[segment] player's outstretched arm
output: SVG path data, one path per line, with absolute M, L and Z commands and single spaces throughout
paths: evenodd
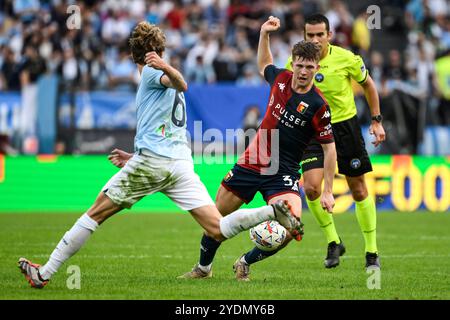
M 155 69 L 160 70 L 164 72 L 164 74 L 161 78 L 161 82 L 164 86 L 175 89 L 178 91 L 184 92 L 187 91 L 187 84 L 184 79 L 181 73 L 177 70 L 165 62 L 156 52 L 152 51 L 147 53 L 145 57 L 145 63 L 149 66 Z
M 366 81 L 362 85 L 370 110 L 372 116 L 380 115 L 380 109 L 379 98 L 377 90 L 374 82 L 369 75 Z M 375 140 L 371 142 L 376 147 L 382 143 L 386 138 L 385 132 L 381 122 L 373 121 L 372 122 L 369 128 L 369 133 L 375 136 Z
M 264 77 L 264 71 L 267 65 L 273 64 L 273 58 L 271 53 L 270 48 L 269 34 L 279 29 L 280 27 L 280 21 L 277 17 L 270 16 L 268 20 L 261 26 L 259 44 L 258 46 L 257 59 L 259 73 Z
M 133 155 L 134 154 L 128 153 L 120 149 L 114 149 L 110 154 L 108 157 L 108 160 L 115 166 L 119 168 L 120 168 L 124 167 L 126 163 Z
M 333 182 L 336 166 L 337 156 L 334 142 L 321 145 L 324 152 L 324 189 L 321 195 L 320 201 L 322 206 L 327 212 L 332 213 L 335 202 L 334 197 L 332 191 L 333 186 Z

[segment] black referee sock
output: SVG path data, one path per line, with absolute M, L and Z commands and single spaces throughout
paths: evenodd
M 249 265 L 262 260 L 277 253 L 279 250 L 268 251 L 264 251 L 256 247 L 254 247 L 251 251 L 247 252 L 244 257 L 245 261 Z
M 204 234 L 201 240 L 200 261 L 199 261 L 201 266 L 209 266 L 212 262 L 215 256 L 217 250 L 221 244 L 221 242 L 217 241 L 214 239 Z

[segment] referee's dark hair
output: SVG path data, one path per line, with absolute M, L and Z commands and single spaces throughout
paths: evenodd
M 330 31 L 330 27 L 328 18 L 325 15 L 317 13 L 306 17 L 305 22 L 305 27 L 306 25 L 307 24 L 316 25 L 318 24 L 325 23 L 327 33 L 328 32 Z
M 318 62 L 320 61 L 320 50 L 318 46 L 311 42 L 307 41 L 301 41 L 294 45 L 291 55 L 292 57 L 292 61 L 295 61 L 297 56 L 306 60 Z

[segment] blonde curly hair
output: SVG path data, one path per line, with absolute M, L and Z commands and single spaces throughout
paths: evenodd
M 132 57 L 134 62 L 138 64 L 144 65 L 145 56 L 146 52 L 155 51 L 160 57 L 165 50 L 166 38 L 162 30 L 157 26 L 144 21 L 138 24 L 134 29 L 130 37 L 129 42 Z

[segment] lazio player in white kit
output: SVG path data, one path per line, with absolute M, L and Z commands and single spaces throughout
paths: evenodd
M 159 28 L 146 22 L 141 22 L 136 26 L 129 40 L 133 59 L 142 75 L 136 98 L 137 112 L 137 131 L 135 139 L 135 153 L 122 169 L 110 179 L 99 194 L 94 204 L 77 221 L 63 237 L 43 267 L 24 258 L 19 258 L 19 268 L 33 288 L 43 288 L 62 265 L 66 261 L 78 251 L 100 224 L 124 208 L 129 208 L 145 196 L 158 192 L 164 193 L 182 209 L 188 211 L 214 241 L 223 241 L 264 221 L 276 219 L 295 236 L 300 228 L 299 220 L 292 214 L 288 202 L 281 201 L 269 206 L 253 209 L 240 209 L 223 218 L 194 170 L 191 153 L 186 136 L 186 107 L 183 92 L 187 90 L 187 86 L 181 74 L 161 59 L 165 48 L 165 35 Z M 149 65 L 144 65 L 145 57 Z

